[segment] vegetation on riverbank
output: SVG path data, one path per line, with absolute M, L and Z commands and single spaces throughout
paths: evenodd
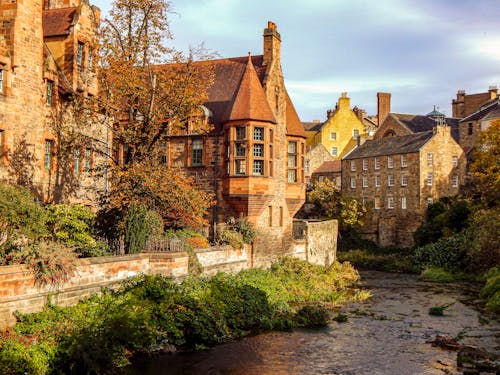
M 327 269 L 298 260 L 285 258 L 268 270 L 255 269 L 243 271 L 237 275 L 219 274 L 210 278 L 192 277 L 179 284 L 160 276 L 143 276 L 129 279 L 115 291 L 109 290 L 99 296 L 92 296 L 76 306 L 63 308 L 49 304 L 41 313 L 19 316 L 19 321 L 12 331 L 0 337 L 0 374 L 95 373 L 103 373 L 128 364 L 135 354 L 148 354 L 166 347 L 187 350 L 209 347 L 228 340 L 264 331 L 288 329 L 295 326 L 313 326 L 326 324 L 328 317 L 325 307 L 366 298 L 368 293 L 349 288 L 360 278 L 355 269 L 347 263 L 342 264 L 336 263 Z

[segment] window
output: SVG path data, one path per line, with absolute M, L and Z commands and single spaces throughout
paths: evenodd
M 4 71 L 3 67 L 0 66 L 0 93 L 3 93 L 4 89 Z
M 358 129 L 354 129 L 353 132 L 353 139 L 357 140 L 359 137 L 359 131 Z
M 387 158 L 388 168 L 393 168 L 394 166 L 394 161 L 392 156 L 388 156 Z
M 375 185 L 376 187 L 380 187 L 380 175 L 375 175 Z
M 90 149 L 86 149 L 85 152 L 85 161 L 84 165 L 85 171 L 86 173 L 90 173 L 91 165 L 91 151 Z
M 272 206 L 268 206 L 269 222 L 268 220 L 269 227 L 272 227 L 273 223 L 273 211 Z
M 262 144 L 254 144 L 253 147 L 253 156 L 256 157 L 263 157 L 264 155 L 264 145 Z
M 246 151 L 245 144 L 241 143 L 237 143 L 236 146 L 236 156 L 239 157 L 244 157 L 246 155 Z
M 404 154 L 402 155 L 401 156 L 401 166 L 402 168 L 407 167 L 407 156 L 408 155 Z
M 355 160 L 351 160 L 350 163 L 350 170 L 352 171 L 356 171 L 356 164 Z
M 428 153 L 427 156 L 427 164 L 428 166 L 432 166 L 433 164 L 433 155 L 432 153 Z
M 45 169 L 51 169 L 52 161 L 53 141 L 54 140 L 47 140 L 46 139 L 45 144 L 44 164 Z
M 387 200 L 387 208 L 389 209 L 393 209 L 394 207 L 394 198 L 392 197 L 388 197 Z
M 310 160 L 306 160 L 305 165 L 305 172 L 308 173 L 309 173 L 310 169 Z
M 380 159 L 377 157 L 375 157 L 374 162 L 374 166 L 376 170 L 380 169 Z
M 454 174 L 452 177 L 452 186 L 454 187 L 458 187 L 459 185 L 459 180 L 458 175 Z
M 288 182 L 290 183 L 297 182 L 297 142 L 293 141 L 289 141 L 288 144 Z
M 454 168 L 458 167 L 458 156 L 452 156 L 452 165 Z
M 235 173 L 238 175 L 245 175 L 246 173 L 246 160 L 244 159 L 240 160 L 236 160 L 235 163 Z
M 432 186 L 433 184 L 433 174 L 432 172 L 428 172 L 427 177 L 427 184 L 428 186 Z
M 376 210 L 380 209 L 380 197 L 375 197 L 374 202 L 374 207 Z
M 338 154 L 338 148 L 336 147 L 332 147 L 331 150 L 331 155 L 333 156 L 337 156 Z
M 83 58 L 83 54 L 84 44 L 80 42 L 78 42 L 77 49 L 77 64 L 78 66 L 82 66 Z
M 363 176 L 362 179 L 362 185 L 364 188 L 368 187 L 368 180 L 367 176 Z
M 408 180 L 406 173 L 402 173 L 401 176 L 401 186 L 407 186 Z
M 53 82 L 51 81 L 47 81 L 46 88 L 46 105 L 48 106 L 52 106 L 53 98 Z
M 73 163 L 74 171 L 75 173 L 79 173 L 80 165 L 80 150 L 76 149 L 75 151 L 74 149 L 74 159 Z
M 246 139 L 246 128 L 244 127 L 236 127 L 236 140 L 242 140 Z
M 318 179 L 319 182 L 324 182 L 325 178 L 324 176 L 319 176 Z
M 433 198 L 432 197 L 428 197 L 427 200 L 427 204 L 429 205 L 433 204 Z
M 282 227 L 284 222 L 284 210 L 282 206 L 278 207 L 280 208 L 279 213 L 280 211 L 280 218 L 279 216 L 280 222 L 279 220 L 280 227 Z
M 0 128 L 0 158 L 1 158 L 3 154 L 4 138 L 4 130 L 1 130 Z
M 331 132 L 330 135 L 330 140 L 336 140 L 336 132 Z
M 393 174 L 389 174 L 388 177 L 388 186 L 394 186 L 394 176 Z
M 367 159 L 363 159 L 362 163 L 362 167 L 364 171 L 368 170 L 368 161 Z
M 193 139 L 192 144 L 192 154 L 191 165 L 194 166 L 200 166 L 202 165 L 203 147 L 203 140 L 201 139 Z
M 258 176 L 262 176 L 264 172 L 264 161 L 262 160 L 254 160 L 253 165 L 253 175 Z
M 468 135 L 472 135 L 473 133 L 473 123 L 471 122 L 469 123 L 468 124 Z
M 356 179 L 352 177 L 350 179 L 350 187 L 354 189 L 356 188 Z
M 406 197 L 401 197 L 401 209 L 407 209 L 407 206 Z
M 263 128 L 258 127 L 254 128 L 254 134 L 253 139 L 259 141 L 263 141 L 264 139 L 264 128 Z

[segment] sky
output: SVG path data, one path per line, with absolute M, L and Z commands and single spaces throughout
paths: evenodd
M 376 114 L 376 92 L 391 92 L 391 112 L 401 113 L 426 114 L 436 105 L 441 112 L 451 117 L 451 102 L 456 96 L 457 90 L 464 90 L 469 94 L 487 91 L 490 85 L 500 86 L 500 0 L 306 0 L 172 0 L 173 12 L 169 20 L 173 39 L 169 45 L 181 50 L 202 44 L 222 57 L 230 57 L 262 54 L 262 34 L 268 20 L 276 23 L 282 40 L 281 62 L 287 89 L 302 121 L 325 120 L 327 110 L 333 108 L 342 92 L 347 92 L 353 106 L 363 107 L 369 114 Z M 103 19 L 110 6 L 111 0 L 89 0 L 101 8 Z

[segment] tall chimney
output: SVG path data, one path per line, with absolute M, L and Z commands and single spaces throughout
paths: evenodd
M 380 92 L 378 93 L 377 94 L 377 117 L 378 125 L 380 126 L 384 121 L 390 112 L 390 108 L 391 94 L 389 93 L 384 93 Z
M 263 51 L 264 55 L 263 64 L 266 65 L 270 63 L 274 60 L 280 60 L 280 52 L 281 38 L 279 32 L 277 31 L 277 27 L 275 23 L 268 21 L 267 29 L 264 29 L 263 38 Z

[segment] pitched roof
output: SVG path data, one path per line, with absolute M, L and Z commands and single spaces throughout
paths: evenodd
M 333 161 L 326 161 L 324 162 L 317 168 L 312 172 L 313 174 L 320 173 L 330 173 L 341 172 L 341 161 L 339 160 L 335 160 Z
M 77 9 L 76 7 L 71 7 L 69 8 L 43 10 L 42 16 L 42 20 L 44 37 L 50 37 L 55 36 L 68 35 L 72 26 Z
M 288 94 L 285 89 L 286 101 L 286 119 L 287 135 L 293 136 L 306 137 L 306 134 L 298 115 Z
M 250 56 L 249 55 L 246 67 L 238 87 L 238 90 L 226 120 L 255 120 L 276 123 L 275 118 L 271 110 L 265 93 L 253 64 Z
M 460 122 L 464 122 L 480 120 L 488 115 L 492 112 L 497 111 L 500 107 L 500 100 L 498 99 L 497 99 L 483 106 L 478 110 L 467 117 L 461 120 L 460 121 Z
M 306 132 L 307 131 L 319 131 L 324 123 L 320 122 L 312 121 L 314 122 L 302 122 L 302 125 Z
M 348 155 L 343 158 L 343 160 L 348 160 L 369 157 L 418 152 L 417 151 L 433 137 L 433 131 L 427 131 L 425 132 L 420 132 L 402 136 L 387 137 L 373 140 L 369 140 L 351 151 Z
M 398 121 L 407 127 L 410 131 L 414 133 L 430 131 L 436 126 L 436 121 L 432 118 L 427 116 L 410 114 L 390 113 L 389 116 L 392 116 Z M 459 134 L 458 133 L 458 124 L 460 119 L 454 118 L 445 118 L 446 122 L 451 128 L 451 134 L 454 140 L 458 141 Z

